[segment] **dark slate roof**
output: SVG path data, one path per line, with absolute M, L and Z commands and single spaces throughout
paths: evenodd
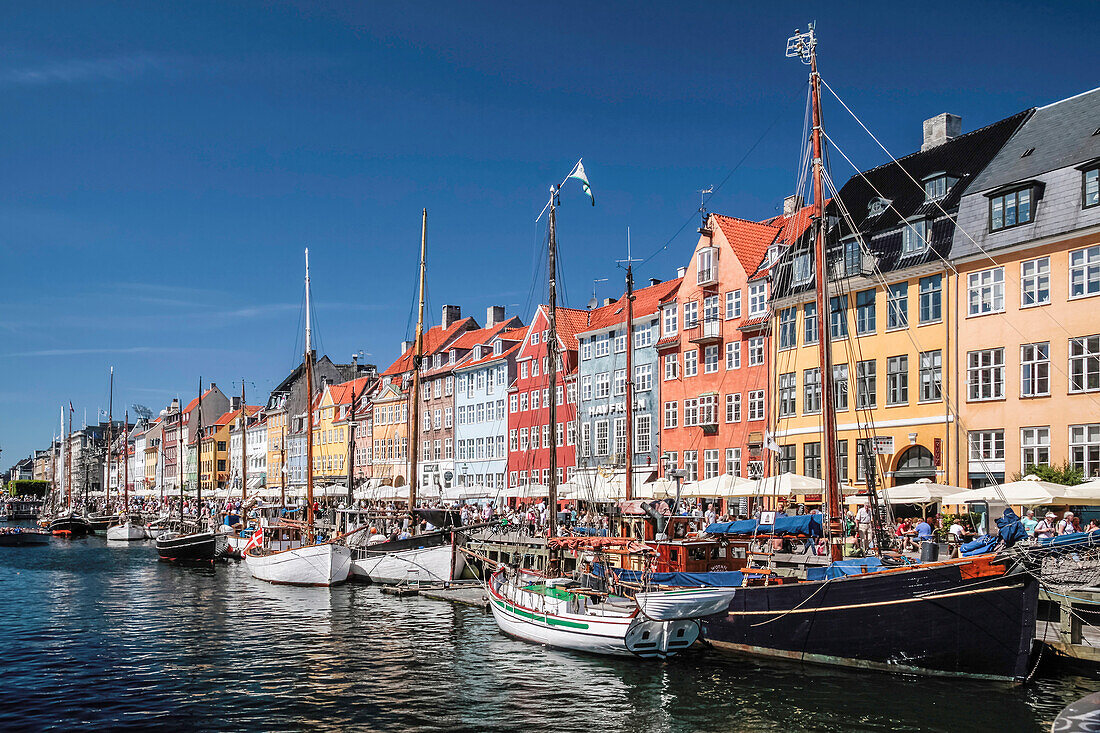
M 1095 134 L 1100 127 L 1100 87 L 1038 109 L 1005 145 L 1002 151 L 981 173 L 970 188 L 972 192 L 984 191 L 1018 181 L 1029 179 L 1050 171 L 1071 166 L 1100 157 L 1100 135 Z M 1029 155 L 1021 157 L 1028 149 L 1033 149 Z

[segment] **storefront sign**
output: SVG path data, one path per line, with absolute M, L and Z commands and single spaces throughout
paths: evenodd
M 872 445 L 874 454 L 881 455 L 891 455 L 895 452 L 893 436 L 874 436 Z

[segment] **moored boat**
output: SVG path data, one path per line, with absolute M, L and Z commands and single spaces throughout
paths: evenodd
M 73 511 L 65 511 L 52 518 L 49 524 L 49 530 L 53 535 L 75 538 L 85 537 L 93 532 L 88 521 L 84 516 Z
M 0 529 L 0 547 L 43 545 L 48 544 L 51 534 L 48 532 L 36 528 L 24 527 L 8 527 Z
M 279 584 L 326 587 L 340 584 L 348 579 L 351 568 L 351 550 L 345 545 L 333 541 L 299 546 L 283 550 L 268 550 L 261 546 L 249 548 L 244 557 L 245 563 L 253 577 L 270 583 Z
M 195 562 L 212 562 L 224 554 L 227 546 L 225 537 L 208 530 L 200 530 L 195 527 L 177 525 L 174 529 L 163 532 L 156 539 L 155 544 L 159 559 L 168 562 L 186 563 Z
M 106 537 L 108 541 L 134 541 L 146 539 L 146 532 L 144 527 L 140 524 L 136 524 L 127 516 L 122 516 L 120 520 L 108 527 L 106 533 Z

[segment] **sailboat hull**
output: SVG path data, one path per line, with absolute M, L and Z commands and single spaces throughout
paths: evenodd
M 355 547 L 351 573 L 354 577 L 380 584 L 398 584 L 406 582 L 424 582 L 433 583 L 450 582 L 461 577 L 465 567 L 465 556 L 454 547 L 450 532 L 418 536 L 408 539 Z
M 347 546 L 328 543 L 302 546 L 277 552 L 263 552 L 253 549 L 245 555 L 244 561 L 253 577 L 271 583 L 304 586 L 330 586 L 342 583 L 348 579 L 351 567 L 351 550 Z
M 1027 574 L 966 578 L 959 564 L 939 564 L 908 570 L 857 575 L 832 580 L 743 588 L 732 600 L 727 611 L 703 619 L 703 638 L 719 649 L 819 664 L 836 665 L 913 674 L 1019 680 L 1028 675 L 1037 613 L 1038 582 Z
M 170 532 L 160 535 L 156 540 L 156 547 L 159 559 L 163 561 L 184 563 L 191 562 L 212 562 L 225 552 L 226 546 L 225 538 L 216 536 L 213 532 L 203 532 L 184 534 Z
M 140 525 L 136 525 L 128 521 L 123 523 L 114 525 L 109 527 L 106 532 L 106 537 L 108 541 L 133 541 L 144 540 L 146 536 L 145 528 Z
M 71 537 L 73 538 L 84 537 L 92 533 L 92 531 L 87 520 L 83 517 L 74 513 L 67 513 L 52 519 L 49 525 L 50 532 L 55 535 Z

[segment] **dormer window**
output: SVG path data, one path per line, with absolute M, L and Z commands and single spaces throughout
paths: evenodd
M 1003 189 L 989 195 L 990 205 L 989 224 L 991 232 L 1026 224 L 1033 221 L 1035 203 L 1039 197 L 1042 185 L 1037 182 L 1030 182 L 1026 185 L 1018 186 L 1012 189 Z
M 940 199 L 947 195 L 951 188 L 958 179 L 945 173 L 937 173 L 924 179 L 925 198 L 927 202 Z
M 1100 205 L 1100 165 L 1096 165 L 1083 171 L 1083 204 L 1082 208 L 1087 208 Z
M 813 265 L 811 256 L 807 251 L 796 255 L 793 262 L 793 280 L 795 284 L 802 284 L 811 280 L 813 276 Z
M 438 353 L 434 355 L 434 368 L 438 368 L 442 366 L 442 354 Z
M 452 348 L 448 353 L 448 358 L 449 364 L 454 364 L 456 361 L 456 351 Z
M 908 255 L 922 252 L 926 250 L 928 239 L 930 232 L 929 219 L 922 218 L 906 222 L 903 229 L 902 255 Z
M 707 285 L 717 282 L 717 248 L 712 246 L 700 248 L 697 255 L 697 285 Z
M 770 266 L 773 263 L 779 258 L 780 252 L 780 247 L 777 245 L 772 245 L 767 249 L 766 256 L 766 264 Z
M 891 203 L 890 201 L 881 197 L 876 197 L 869 202 L 868 207 L 868 216 L 871 217 L 878 216 L 888 209 Z
M 502 341 L 498 339 L 493 342 L 493 354 L 497 356 L 501 355 L 502 351 Z

